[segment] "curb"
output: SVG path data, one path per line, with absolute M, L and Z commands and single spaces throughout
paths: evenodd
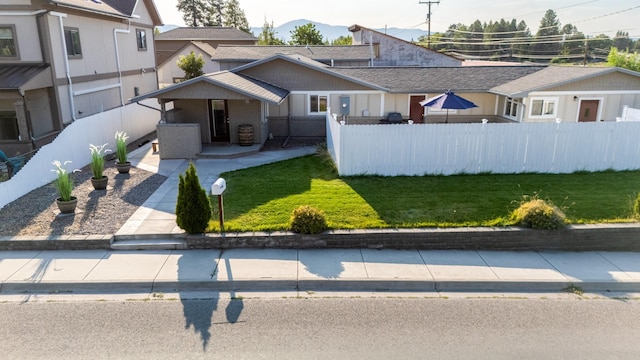
M 245 291 L 323 291 L 346 292 L 383 292 L 387 291 L 410 292 L 561 292 L 573 287 L 585 292 L 640 292 L 640 281 L 590 281 L 578 282 L 556 281 L 516 281 L 422 280 L 387 279 L 383 280 L 369 279 L 299 279 L 254 279 L 252 280 L 217 281 L 114 281 L 92 282 L 6 282 L 0 285 L 0 294 L 39 293 L 61 294 L 114 293 L 144 293 L 163 292 L 168 293 L 194 291 L 217 291 L 222 292 Z

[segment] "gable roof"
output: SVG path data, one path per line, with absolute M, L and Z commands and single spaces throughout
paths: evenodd
M 252 62 L 248 64 L 237 67 L 231 70 L 233 73 L 240 73 L 247 69 L 254 68 L 259 66 L 279 59 L 295 64 L 315 70 L 319 72 L 358 84 L 370 88 L 385 91 L 389 90 L 373 82 L 369 82 L 360 78 L 337 72 L 330 70 L 335 69 L 319 62 L 300 55 L 290 55 L 278 54 L 271 57 Z
M 152 18 L 154 25 L 158 25 L 162 23 L 157 10 L 153 1 L 149 0 L 50 0 L 50 3 L 60 6 L 74 8 L 76 9 L 121 17 L 130 18 L 134 16 L 134 12 L 140 1 L 144 2 Z
M 165 63 L 172 58 L 176 59 L 173 56 L 177 54 L 182 54 L 184 50 L 190 47 L 190 46 L 194 46 L 203 52 L 210 57 L 214 54 L 215 50 L 212 46 L 207 43 L 196 41 L 190 41 L 184 45 L 176 51 L 171 51 L 171 54 L 167 54 L 159 52 L 156 53 L 157 59 L 157 66 L 160 66 Z
M 176 84 L 165 87 L 137 97 L 130 99 L 133 103 L 148 98 L 156 97 L 197 83 L 208 83 L 246 96 L 252 98 L 276 104 L 280 104 L 288 95 L 290 91 L 241 74 L 236 74 L 229 71 L 222 71 L 214 73 L 208 74 Z
M 332 67 L 330 71 L 377 85 L 394 93 L 439 93 L 451 90 L 458 92 L 485 92 L 492 88 L 530 74 L 536 73 L 543 69 L 543 66 L 504 66 L 500 67 L 490 66 L 486 67 L 479 66 L 475 67 L 372 67 L 348 68 Z
M 172 40 L 193 41 L 201 41 L 224 40 L 228 41 L 232 40 L 236 41 L 240 40 L 249 41 L 258 41 L 255 37 L 241 30 L 231 27 L 209 26 L 211 27 L 180 27 L 155 35 L 155 40 L 158 41 Z
M 572 66 L 550 66 L 532 75 L 524 76 L 494 87 L 489 90 L 494 93 L 515 98 L 526 97 L 530 91 L 539 91 L 578 81 L 616 72 L 620 72 L 635 76 L 640 78 L 640 73 L 616 67 L 594 67 Z
M 301 46 L 259 45 L 221 45 L 216 49 L 214 59 L 220 61 L 231 61 L 244 60 L 253 61 L 271 57 L 278 54 L 293 55 L 299 55 L 307 57 L 317 61 L 344 60 L 369 60 L 370 54 L 369 46 L 365 45 L 346 45 L 342 46 L 318 45 Z

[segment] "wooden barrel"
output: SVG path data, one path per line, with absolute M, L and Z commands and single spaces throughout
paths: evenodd
M 238 137 L 239 139 L 238 144 L 242 146 L 249 146 L 253 145 L 254 141 L 254 133 L 253 126 L 250 124 L 241 124 L 238 128 Z

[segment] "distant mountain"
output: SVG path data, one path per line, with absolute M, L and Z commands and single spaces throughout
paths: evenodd
M 276 32 L 276 37 L 283 39 L 286 43 L 291 39 L 291 31 L 293 31 L 297 25 L 299 27 L 311 23 L 312 23 L 325 40 L 331 41 L 343 36 L 351 36 L 352 34 L 348 29 L 349 26 L 324 24 L 305 19 L 301 19 L 291 21 L 273 28 Z M 396 28 L 378 29 L 374 28 L 374 30 L 408 41 L 416 41 L 420 36 L 427 35 L 427 31 L 416 29 L 404 29 Z M 255 27 L 250 29 L 256 38 L 261 32 L 263 27 Z M 365 27 L 366 27 L 366 24 L 357 24 Z
M 300 19 L 288 22 L 273 28 L 276 32 L 276 37 L 282 39 L 287 43 L 291 38 L 291 32 L 297 27 L 312 23 L 325 40 L 331 41 L 343 36 L 351 36 L 352 34 L 348 29 L 349 26 L 324 24 L 305 19 Z M 383 28 L 374 28 L 374 30 L 408 41 L 417 41 L 420 36 L 427 36 L 427 31 L 419 29 Z M 157 27 L 161 32 L 169 31 L 179 26 L 169 24 Z M 257 37 L 261 32 L 263 27 L 253 27 L 250 31 Z M 357 24 L 363 26 L 367 26 L 364 24 Z

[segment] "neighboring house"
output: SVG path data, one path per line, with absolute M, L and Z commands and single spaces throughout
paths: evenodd
M 163 107 L 173 101 L 174 110 L 164 113 L 164 120 L 169 123 L 198 123 L 200 138 L 192 141 L 204 143 L 238 143 L 238 129 L 240 124 L 251 124 L 255 130 L 254 144 L 263 144 L 269 136 L 325 136 L 325 118 L 329 109 L 350 124 L 370 124 L 383 122 L 390 112 L 400 112 L 404 120 L 412 119 L 416 122 L 445 122 L 445 112 L 435 112 L 418 105 L 419 100 L 450 90 L 478 104 L 477 108 L 449 112 L 449 122 L 480 122 L 484 119 L 495 122 L 561 121 L 615 121 L 625 107 L 640 108 L 640 73 L 614 68 L 523 66 L 426 67 L 374 67 L 346 68 L 332 67 L 298 55 L 273 55 L 275 56 L 232 69 L 206 75 L 143 95 L 133 100 L 152 97 L 159 99 Z
M 214 49 L 221 45 L 256 45 L 258 40 L 254 36 L 236 28 L 228 27 L 213 26 L 211 27 L 180 27 L 155 35 L 155 45 L 156 61 L 159 73 L 163 75 L 159 78 L 159 84 L 169 84 L 174 82 L 174 80 L 180 80 L 184 75 L 184 71 L 180 77 L 173 70 L 178 67 L 175 64 L 180 55 L 187 55 L 193 50 L 198 56 L 201 52 L 203 56 L 208 62 L 212 48 Z
M 207 43 L 195 41 L 192 41 L 187 43 L 181 48 L 177 50 L 174 54 L 165 60 L 162 64 L 158 64 L 158 80 L 160 88 L 183 81 L 184 80 L 185 72 L 178 66 L 178 62 L 181 56 L 185 56 L 193 52 L 197 56 L 203 55 L 204 65 L 202 70 L 205 74 L 219 71 L 219 66 L 210 60 L 215 50 L 212 46 Z
M 352 45 L 366 45 L 370 47 L 370 58 L 373 59 L 373 66 L 417 66 L 422 67 L 461 66 L 463 61 L 456 58 L 403 40 L 359 25 L 353 25 L 348 28 L 352 33 Z
M 124 105 L 130 97 L 157 89 L 153 36 L 153 27 L 162 24 L 153 0 L 108 0 L 96 1 L 74 0 L 4 0 L 0 5 L 0 148 L 9 156 L 30 151 L 50 142 L 68 124 L 80 118 Z

